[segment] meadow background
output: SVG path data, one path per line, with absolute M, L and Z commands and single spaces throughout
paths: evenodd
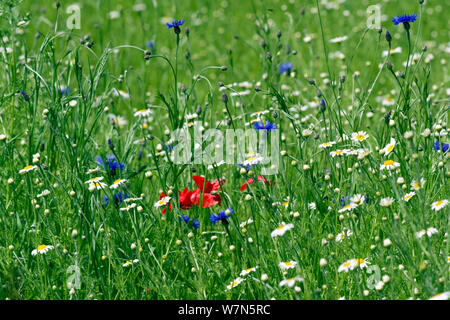
M 0 195 L 0 299 L 427 299 L 438 294 L 449 297 L 449 211 L 446 205 L 449 192 L 448 141 L 449 71 L 449 1 L 424 1 L 324 1 L 198 1 L 94 1 L 4 1 L 0 3 Z M 212 170 L 206 165 L 172 165 L 170 133 L 195 119 L 207 128 L 253 128 L 252 120 L 273 122 L 280 135 L 281 161 L 277 174 L 239 189 L 250 178 L 257 181 L 261 167 L 223 164 Z M 203 175 L 210 181 L 226 179 L 217 191 L 222 203 L 206 207 L 179 208 L 178 191 L 196 189 L 193 175 Z M 411 24 L 410 64 L 403 66 L 408 57 L 408 42 L 404 25 L 393 26 L 392 17 L 416 12 L 419 18 Z M 380 5 L 382 30 L 367 29 L 368 6 Z M 80 29 L 67 29 L 67 6 L 80 4 Z M 174 20 L 186 19 L 180 30 L 178 48 L 175 31 L 165 26 Z M 171 196 L 170 205 L 157 207 L 162 194 Z M 385 36 L 386 29 L 392 36 L 392 54 L 382 56 L 390 48 Z M 232 207 L 215 225 L 211 216 Z M 380 168 L 389 159 L 399 165 L 391 170 Z M 352 134 L 363 131 L 367 139 L 352 141 Z M 103 176 L 98 191 L 88 180 Z M 350 262 L 351 270 L 341 270 L 350 259 L 366 259 Z M 384 152 L 393 137 L 395 145 L 392 151 Z M 409 192 L 416 192 L 407 202 L 402 198 Z M 274 237 L 273 230 L 286 233 Z M 430 235 L 417 236 L 422 229 Z M 329 153 L 344 150 L 343 155 Z

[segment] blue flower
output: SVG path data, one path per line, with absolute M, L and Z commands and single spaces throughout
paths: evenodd
M 108 206 L 109 202 L 109 198 L 105 195 L 103 195 L 103 201 L 101 203 L 106 206 Z
M 190 219 L 188 216 L 184 215 L 180 217 L 180 220 L 185 222 L 187 225 Z
M 253 124 L 253 128 L 256 130 L 265 130 L 269 131 L 277 129 L 277 126 L 269 121 L 265 121 L 265 123 L 262 121 L 255 121 Z
M 210 221 L 214 226 L 218 221 L 222 221 L 222 223 L 227 224 L 228 224 L 227 218 L 228 219 L 233 213 L 234 215 L 234 210 L 230 207 L 226 210 L 230 213 L 227 214 L 227 212 L 222 210 L 223 211 L 219 211 L 219 214 L 211 214 L 210 217 Z
M 433 149 L 436 151 L 439 151 L 441 149 L 443 153 L 446 153 L 447 152 L 449 148 L 449 144 L 444 144 L 442 143 L 440 147 L 439 140 L 436 140 L 433 145 Z
M 279 68 L 279 73 L 282 74 L 287 73 L 288 75 L 291 71 L 293 67 L 293 63 L 285 62 L 286 63 L 282 63 Z
M 192 227 L 197 229 L 200 228 L 200 223 L 195 217 L 194 220 L 192 224 Z
M 23 90 L 21 91 L 20 91 L 24 99 L 24 100 L 28 102 L 30 99 L 30 98 L 27 93 Z
M 181 32 L 180 27 L 180 26 L 184 24 L 185 20 L 184 19 L 180 20 L 173 19 L 173 23 L 166 23 L 168 29 L 174 28 L 175 33 L 178 34 Z
M 114 175 L 117 169 L 122 170 L 123 170 L 125 166 L 124 163 L 120 162 L 118 162 L 113 154 L 106 156 L 106 165 L 107 163 L 109 169 L 113 175 Z M 105 161 L 104 163 L 103 159 L 99 156 L 96 157 L 96 162 L 98 165 L 103 167 L 106 168 L 105 165 Z
M 400 16 L 394 16 L 392 20 L 392 21 L 394 24 L 395 25 L 399 25 L 397 24 L 403 23 L 403 24 L 416 21 L 417 17 L 417 14 L 415 13 L 411 15 L 404 14 L 406 15 Z
M 145 43 L 146 47 L 148 47 L 150 49 L 154 49 L 155 45 L 154 41 L 153 40 L 149 40 L 151 41 Z
M 61 95 L 69 95 L 70 91 L 70 88 L 68 87 L 61 87 L 60 89 Z

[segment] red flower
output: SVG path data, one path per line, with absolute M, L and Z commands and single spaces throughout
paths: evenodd
M 240 191 L 243 191 L 247 189 L 249 183 L 250 184 L 254 182 L 255 181 L 251 178 L 250 178 L 240 187 Z M 267 185 L 270 185 L 271 181 L 270 180 L 266 180 L 264 177 L 260 176 L 257 177 L 258 181 L 258 182 L 262 182 Z M 275 185 L 275 182 L 273 182 L 273 185 Z
M 192 207 L 194 203 L 192 202 L 192 198 L 194 191 L 188 191 L 188 188 L 185 188 L 182 193 L 179 191 L 180 208 L 184 210 L 186 210 Z
M 200 205 L 204 208 L 210 207 L 216 204 L 220 206 L 221 202 L 221 197 L 216 191 L 220 190 L 220 186 L 226 181 L 224 179 L 216 180 L 211 183 L 210 181 L 201 176 L 192 176 L 198 188 L 194 190 L 191 199 L 193 204 Z
M 186 210 L 190 209 L 193 205 L 202 206 L 202 208 L 205 208 L 221 204 L 221 197 L 217 192 L 225 181 L 224 179 L 215 180 L 211 182 L 203 177 L 201 176 L 193 176 L 194 181 L 198 188 L 194 190 L 190 191 L 186 187 L 182 192 L 178 191 L 179 195 L 180 207 L 181 209 Z M 166 196 L 164 192 L 160 193 L 160 200 Z M 162 209 L 162 214 L 167 213 L 166 208 Z M 171 211 L 171 204 L 169 204 L 169 211 Z

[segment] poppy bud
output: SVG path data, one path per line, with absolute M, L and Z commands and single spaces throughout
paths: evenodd
M 324 99 L 321 99 L 320 102 L 320 111 L 323 112 L 326 110 L 326 104 Z

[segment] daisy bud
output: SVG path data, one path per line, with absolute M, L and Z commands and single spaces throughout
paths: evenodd
M 147 178 L 151 178 L 153 174 L 151 171 L 147 171 L 146 173 L 145 171 L 145 177 Z
M 78 234 L 78 233 L 77 229 L 73 229 L 72 232 L 72 238 L 76 238 Z
M 252 196 L 249 194 L 247 194 L 244 199 L 247 201 L 248 201 L 252 200 Z
M 188 238 L 191 238 L 195 235 L 191 232 L 188 233 Z
M 223 256 L 224 255 L 220 252 L 218 252 L 218 256 L 219 258 Z
M 12 178 L 9 178 L 7 182 L 9 183 L 7 184 L 11 184 L 15 182 L 14 181 Z
M 136 247 L 136 244 L 134 243 L 131 244 L 131 248 L 133 251 Z
M 286 156 L 287 152 L 284 150 L 283 150 L 280 152 L 281 156 Z
M 211 238 L 212 241 L 216 240 L 218 237 L 215 235 L 214 234 Z
M 266 281 L 268 280 L 268 275 L 264 273 L 264 274 L 261 275 L 261 281 L 265 282 Z
M 301 288 L 297 286 L 294 287 L 295 292 L 298 292 L 296 293 L 301 292 Z
M 235 250 L 235 246 L 234 245 L 230 245 L 229 248 L 230 251 L 234 251 Z
M 414 132 L 412 131 L 408 131 L 404 133 L 404 138 L 408 140 L 409 139 L 410 139 L 414 136 Z
M 13 244 L 12 246 L 11 244 L 8 248 L 9 250 L 13 250 L 14 248 Z
M 253 243 L 253 239 L 250 237 L 249 236 L 248 241 L 249 243 Z
M 320 267 L 325 267 L 327 264 L 327 260 L 323 258 L 321 258 L 319 262 Z
M 245 168 L 241 168 L 240 170 L 240 174 L 246 174 L 247 172 Z
M 383 246 L 386 247 L 390 247 L 388 246 L 392 245 L 392 243 L 390 239 L 388 238 L 387 238 L 383 240 Z
M 69 195 L 73 197 L 76 193 L 75 194 L 75 190 L 74 192 L 73 190 L 69 192 Z
M 384 283 L 388 283 L 390 281 L 390 277 L 387 275 L 383 275 L 382 280 Z
M 137 209 L 138 212 L 142 212 L 143 211 L 143 207 L 142 206 L 138 206 Z
M 181 245 L 182 243 L 182 241 L 178 239 L 177 241 L 176 239 L 176 245 Z
M 341 221 L 345 219 L 344 215 L 339 215 L 339 220 Z
M 310 169 L 311 168 L 308 164 L 304 164 L 306 165 L 303 165 L 303 170 L 306 171 Z
M 403 184 L 404 182 L 404 178 L 403 177 L 399 177 L 397 180 L 397 184 Z
M 382 281 L 378 282 L 375 286 L 375 289 L 378 291 L 382 290 L 384 286 L 384 282 Z

